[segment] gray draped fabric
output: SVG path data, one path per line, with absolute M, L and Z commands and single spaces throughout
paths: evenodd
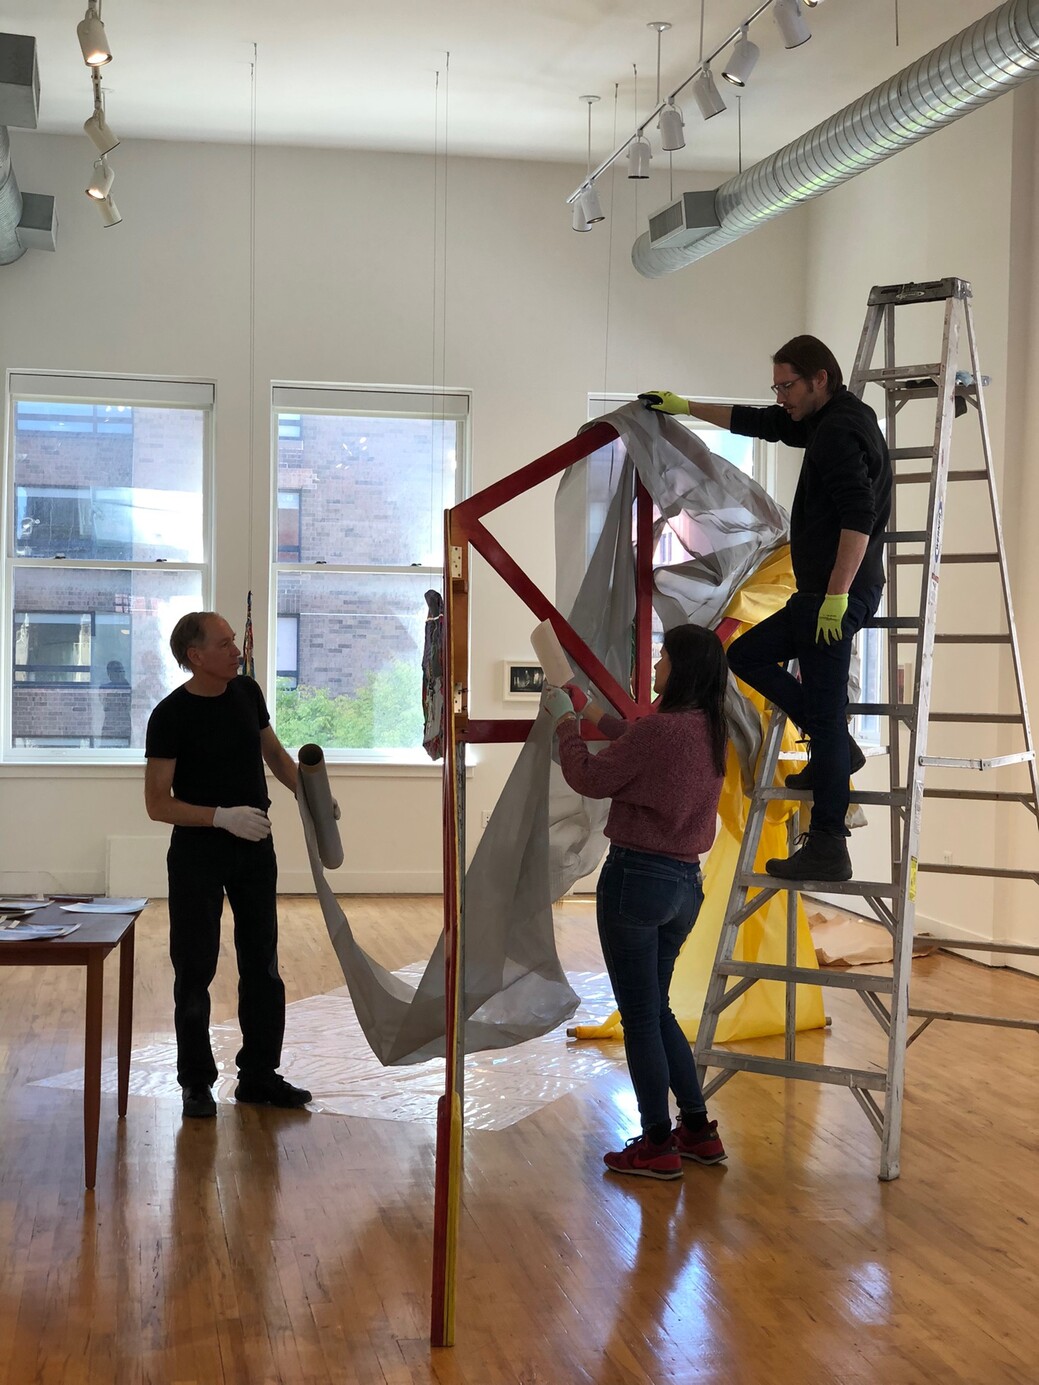
M 632 516 L 636 472 L 662 514 L 656 532 L 670 531 L 683 556 L 655 571 L 654 605 L 665 629 L 681 622 L 715 626 L 740 585 L 786 538 L 786 514 L 750 479 L 673 420 L 631 404 L 606 417 L 620 440 L 567 469 L 556 496 L 557 606 L 622 687 L 630 683 L 635 592 Z M 551 905 L 602 859 L 608 802 L 584 799 L 568 788 L 553 757 L 554 733 L 548 717 L 538 717 L 488 823 L 465 877 L 464 1011 L 466 1052 L 506 1047 L 547 1032 L 573 1015 L 579 1001 L 563 974 L 555 946 Z M 319 864 L 313 823 L 302 800 L 300 807 L 317 893 L 360 1023 L 377 1057 L 385 1064 L 413 1063 L 445 1053 L 443 937 L 415 987 L 375 963 L 358 945 Z M 748 757 L 756 752 L 757 720 L 732 687 L 729 698 L 734 739 Z

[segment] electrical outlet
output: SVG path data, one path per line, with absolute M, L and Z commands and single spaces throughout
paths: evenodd
M 488 825 L 490 817 L 490 813 L 484 810 L 481 814 L 481 830 L 485 829 Z
M 953 852 L 950 850 L 945 850 L 942 854 L 942 863 L 945 865 L 951 865 L 953 862 Z

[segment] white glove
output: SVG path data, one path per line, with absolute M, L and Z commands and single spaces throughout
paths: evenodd
M 213 826 L 225 830 L 242 839 L 253 842 L 264 840 L 271 835 L 272 828 L 266 813 L 255 807 L 242 805 L 233 807 L 219 807 L 214 811 Z

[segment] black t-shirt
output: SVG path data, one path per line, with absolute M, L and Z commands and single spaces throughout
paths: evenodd
M 152 712 L 147 727 L 145 757 L 176 760 L 172 789 L 174 797 L 186 803 L 210 807 L 253 806 L 266 811 L 270 804 L 260 745 L 260 733 L 271 722 L 262 692 L 255 680 L 243 675 L 232 679 L 223 693 L 215 697 L 196 695 L 181 686 L 159 703 Z
M 730 431 L 806 449 L 791 512 L 790 534 L 791 556 L 797 588 L 801 591 L 825 593 L 836 557 L 841 529 L 863 533 L 868 539 L 866 552 L 850 589 L 860 595 L 884 585 L 884 537 L 890 513 L 893 481 L 889 451 L 873 410 L 842 386 L 823 407 L 802 421 L 793 422 L 782 407 L 733 406 Z

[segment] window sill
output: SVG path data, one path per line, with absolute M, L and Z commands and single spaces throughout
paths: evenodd
M 143 779 L 144 763 L 143 759 L 135 761 L 121 762 L 55 760 L 39 761 L 9 761 L 0 763 L 0 779 L 63 779 L 73 776 L 88 779 Z M 442 762 L 399 762 L 388 761 L 350 762 L 325 761 L 330 779 L 367 778 L 377 779 L 394 778 L 441 779 L 443 772 Z M 466 764 L 466 778 L 473 776 L 473 764 Z

